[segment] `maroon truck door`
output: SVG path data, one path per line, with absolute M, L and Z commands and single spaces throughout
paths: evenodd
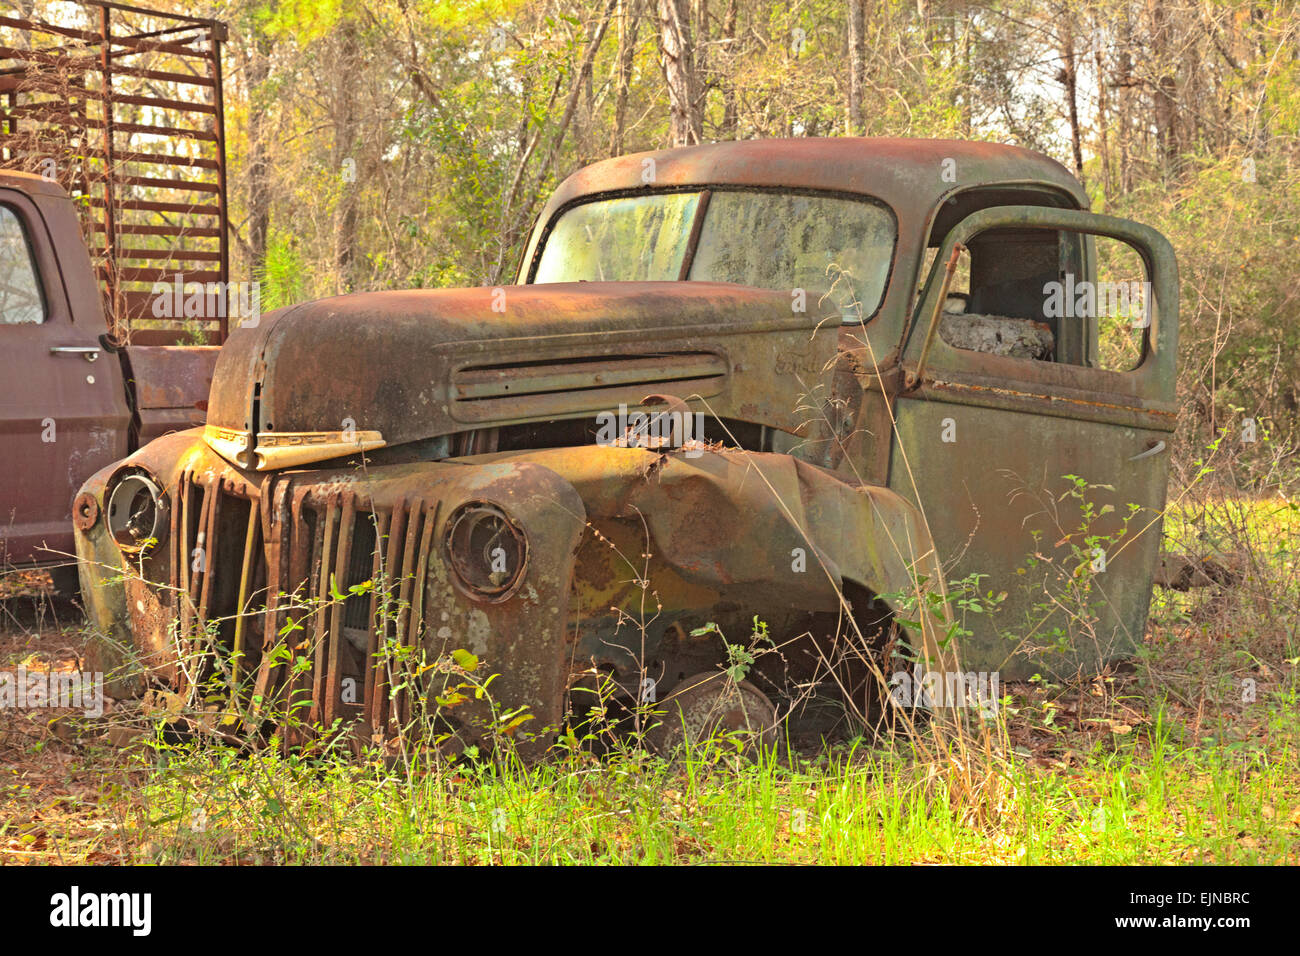
M 97 337 L 104 331 L 101 314 L 73 316 L 49 229 L 36 204 L 20 190 L 0 187 L 0 566 L 66 563 L 73 549 L 70 504 L 88 475 L 127 453 L 129 414 L 120 366 L 102 348 Z M 81 242 L 80 235 L 67 227 L 74 220 L 69 209 L 66 222 L 56 222 L 60 243 Z M 68 282 L 95 282 L 87 268 L 84 273 L 66 276 Z M 76 247 L 70 262 L 87 265 L 84 248 Z

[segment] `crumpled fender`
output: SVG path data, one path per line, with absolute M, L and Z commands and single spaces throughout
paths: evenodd
M 690 582 L 724 590 L 760 605 L 780 604 L 811 610 L 847 609 L 841 598 L 847 581 L 865 587 L 907 618 L 918 619 L 917 611 L 902 606 L 920 587 L 939 598 L 929 610 L 946 617 L 941 569 L 926 527 L 913 506 L 896 493 L 782 454 L 736 451 L 658 452 L 641 449 L 596 446 L 547 450 L 511 455 L 510 461 L 528 461 L 556 472 L 578 491 L 590 520 L 640 517 L 653 541 L 657 557 Z M 939 665 L 950 650 L 942 647 L 945 631 L 933 612 L 920 614 L 924 640 L 916 643 L 933 665 Z

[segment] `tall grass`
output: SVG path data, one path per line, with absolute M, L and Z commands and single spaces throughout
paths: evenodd
M 1141 735 L 1098 741 L 1070 767 L 1014 754 L 1002 769 L 996 812 L 974 813 L 962 779 L 903 746 L 872 746 L 861 739 L 811 759 L 782 757 L 773 749 L 746 760 L 715 741 L 672 763 L 634 752 L 599 761 L 584 755 L 530 765 L 510 760 L 463 764 L 415 764 L 409 773 L 338 757 L 309 758 L 267 750 L 243 758 L 228 749 L 167 747 L 137 759 L 138 792 L 121 794 L 126 824 L 120 836 L 136 861 L 495 864 L 748 862 L 865 864 L 1018 863 L 1300 862 L 1300 776 L 1296 753 L 1300 721 L 1279 709 L 1276 745 L 1268 751 L 1234 752 L 1195 743 L 1177 745 L 1161 711 Z

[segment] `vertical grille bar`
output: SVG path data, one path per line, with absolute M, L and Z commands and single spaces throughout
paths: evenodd
M 183 496 L 188 472 L 183 470 L 178 477 L 177 485 L 176 500 L 170 509 L 169 522 L 169 604 L 179 611 L 179 590 L 181 582 L 181 570 L 184 554 L 184 543 L 181 539 L 180 526 L 181 500 Z
M 301 626 L 287 633 L 288 658 L 286 662 L 285 697 L 285 714 L 290 718 L 290 725 L 285 731 L 284 738 L 287 746 L 291 740 L 297 740 L 298 736 L 292 725 L 301 719 L 303 698 L 311 693 L 312 668 L 310 664 L 305 670 L 299 670 L 296 664 L 298 658 L 311 652 L 313 618 L 319 611 L 317 598 L 322 562 L 324 523 L 323 516 L 318 513 L 310 544 L 303 544 L 311 549 L 308 564 L 308 584 L 304 591 L 304 604 L 296 618 Z
M 426 509 L 423 532 L 419 549 L 419 558 L 415 578 L 413 582 L 411 614 L 407 638 L 408 646 L 417 647 L 422 641 L 424 625 L 423 619 L 425 587 L 430 549 L 432 545 L 432 537 L 440 510 L 440 502 L 435 502 L 432 506 Z
M 190 518 L 192 491 L 192 475 L 188 470 L 182 472 L 178 485 L 178 501 L 174 510 L 179 513 L 179 533 L 177 537 L 178 561 L 178 587 L 173 596 L 178 605 L 178 616 L 179 624 L 174 635 L 176 651 L 175 679 L 178 691 L 184 692 L 185 666 L 189 653 L 189 638 L 191 633 L 193 604 L 190 593 L 191 583 L 190 568 Z
M 323 719 L 328 728 L 339 714 L 342 694 L 342 624 L 345 600 L 335 600 L 331 606 L 327 640 L 328 646 L 326 657 L 326 677 L 324 685 Z M 355 496 L 350 490 L 342 493 L 342 513 L 339 524 L 337 553 L 334 566 L 334 576 L 340 591 L 346 593 L 347 582 L 346 575 L 349 567 L 355 517 Z
M 333 597 L 330 586 L 330 576 L 334 569 L 335 530 L 338 524 L 338 495 L 332 493 L 325 505 L 325 529 L 318 534 L 317 539 L 320 543 L 320 578 L 316 591 L 316 634 L 312 650 L 312 704 L 309 718 L 313 724 L 321 721 L 321 702 L 325 695 L 325 668 L 329 658 L 329 620 L 333 615 Z
M 231 694 L 235 696 L 238 692 L 244 666 L 244 650 L 247 610 L 254 571 L 260 526 L 260 515 L 255 503 L 250 503 L 242 561 L 232 645 L 231 672 L 232 681 Z
M 267 606 L 263 631 L 263 646 L 254 693 L 260 699 L 262 708 L 275 711 L 286 682 L 288 666 L 279 650 L 281 644 L 293 645 L 298 639 L 295 631 L 288 630 L 283 638 L 281 634 L 291 619 L 296 622 L 301 617 L 295 606 L 306 596 L 305 582 L 307 557 L 302 506 L 305 489 L 295 489 L 286 481 L 277 486 L 273 496 L 268 490 L 262 499 L 267 568 Z M 286 509 L 285 498 L 290 495 L 291 499 Z
M 385 570 L 383 580 L 384 599 L 382 620 L 374 627 L 381 636 L 378 664 L 380 669 L 376 681 L 373 709 L 374 716 L 372 726 L 388 735 L 392 728 L 388 726 L 390 716 L 389 699 L 389 674 L 390 664 L 386 646 L 392 633 L 392 618 L 395 611 L 394 604 L 395 582 L 399 573 L 407 515 L 407 500 L 403 497 L 394 505 L 388 538 L 385 548 Z
M 186 470 L 180 478 L 178 509 L 181 513 L 180 524 L 180 588 L 176 596 L 180 604 L 179 613 L 180 626 L 177 636 L 178 646 L 178 654 L 183 658 L 186 649 L 192 621 L 191 573 L 190 520 L 192 489 L 192 474 Z M 178 667 L 178 675 L 182 668 Z
M 379 604 L 379 590 L 382 585 L 383 551 L 391 517 L 385 512 L 375 511 L 373 516 L 376 526 L 375 544 L 371 578 L 373 585 L 369 602 L 367 650 L 364 667 L 365 682 L 363 696 L 363 710 L 368 734 L 382 730 L 376 719 L 375 700 L 381 680 L 381 670 L 379 629 L 376 624 L 376 616 Z
M 198 608 L 198 623 L 200 627 L 206 626 L 216 553 L 220 497 L 220 479 L 215 479 L 204 488 L 204 508 L 199 535 L 199 547 L 203 549 L 201 553 L 202 560 L 201 564 L 202 584 Z
M 404 536 L 400 576 L 397 586 L 397 603 L 394 638 L 402 647 L 407 648 L 407 628 L 410 615 L 411 586 L 415 571 L 415 550 L 419 537 L 419 531 L 424 514 L 424 500 L 417 496 L 411 503 Z M 403 680 L 403 687 L 393 702 L 395 719 L 400 726 L 405 726 L 409 718 L 409 705 L 410 689 L 408 681 Z M 405 665 L 410 665 L 410 657 L 404 654 L 403 659 Z
M 208 546 L 209 519 L 216 497 L 216 490 L 210 485 L 199 485 L 202 490 L 201 500 L 197 505 L 187 495 L 186 526 L 189 526 L 188 513 L 198 508 L 198 528 L 193 542 L 187 542 L 188 586 L 185 599 L 192 612 L 187 618 L 181 637 L 181 659 L 178 671 L 178 690 L 187 695 L 201 681 L 203 644 L 202 633 L 205 623 L 208 588 L 210 552 Z

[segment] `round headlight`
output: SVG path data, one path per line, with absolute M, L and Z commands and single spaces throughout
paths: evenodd
M 149 476 L 137 472 L 125 475 L 117 483 L 110 494 L 107 509 L 107 523 L 109 531 L 116 543 L 123 549 L 137 551 L 162 542 L 167 532 L 168 520 L 168 506 L 166 497 L 158 486 Z
M 498 506 L 484 502 L 470 502 L 460 506 L 450 517 L 445 542 L 447 561 L 459 583 L 474 596 L 490 601 L 502 601 L 511 594 L 522 579 L 528 556 L 527 541 L 524 534 Z

